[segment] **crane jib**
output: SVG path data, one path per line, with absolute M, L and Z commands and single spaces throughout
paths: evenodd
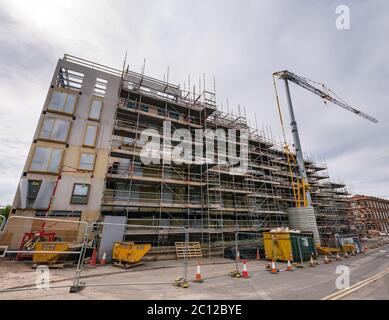
M 332 103 L 341 107 L 361 117 L 374 123 L 378 123 L 378 120 L 371 116 L 361 111 L 354 108 L 343 102 L 336 99 L 328 93 L 321 90 L 309 83 L 310 82 L 320 85 L 327 91 L 327 89 L 324 85 L 318 82 L 301 77 L 289 71 L 285 70 L 286 71 L 282 71 L 273 73 L 273 76 L 277 76 L 281 79 L 287 80 L 296 84 L 319 96 L 323 99 L 332 102 Z

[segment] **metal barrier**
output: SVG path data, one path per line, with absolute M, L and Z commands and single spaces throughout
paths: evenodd
M 4 231 L 3 230 L 4 225 L 5 226 L 7 220 L 5 216 L 1 215 L 0 216 L 0 222 L 1 220 L 0 227 L 0 232 Z
M 235 257 L 236 271 L 239 272 L 239 267 L 238 262 L 240 258 L 239 241 L 239 235 L 249 235 L 254 236 L 252 235 L 259 237 L 255 240 L 258 240 L 262 238 L 262 234 L 258 231 L 246 232 L 248 231 L 235 231 Z M 259 248 L 259 244 L 258 242 L 258 246 Z
M 40 265 L 63 267 L 67 264 L 72 265 L 77 261 L 80 263 L 88 228 L 87 222 L 74 220 L 74 218 L 63 219 L 39 217 L 20 216 L 12 215 L 5 223 L 3 234 L 0 240 L 0 261 L 6 267 L 14 268 L 16 262 L 35 268 L 39 271 Z
M 141 282 L 120 280 L 118 283 L 113 282 L 105 283 L 84 281 L 88 277 L 83 276 L 83 272 L 86 268 L 85 263 L 88 250 L 94 247 L 91 243 L 95 235 L 100 234 L 99 230 L 105 226 L 119 226 L 130 229 L 147 229 L 158 234 L 180 234 L 180 236 L 185 237 L 186 250 L 189 242 L 189 228 L 181 226 L 153 226 L 134 224 L 103 222 L 95 222 L 91 223 L 62 219 L 18 216 L 12 216 L 7 222 L 3 239 L 11 243 L 4 249 L 4 256 L 0 261 L 5 260 L 21 260 L 28 263 L 34 263 L 33 256 L 41 254 L 46 255 L 61 255 L 59 256 L 73 255 L 78 258 L 73 261 L 76 266 L 75 270 L 71 270 L 70 281 L 69 285 L 50 286 L 50 288 L 59 288 L 70 287 L 70 292 L 78 292 L 86 287 L 103 286 L 149 285 L 158 285 L 173 284 L 183 288 L 188 287 L 188 271 L 189 257 L 187 249 L 181 263 L 177 261 L 180 265 L 182 262 L 182 274 L 179 278 L 174 279 L 170 282 Z M 73 236 L 70 237 L 62 234 L 63 238 L 61 242 L 72 241 L 78 245 L 76 250 L 38 250 L 34 247 L 30 248 L 25 248 L 21 246 L 25 233 L 37 236 L 53 236 L 54 233 L 59 236 L 67 224 L 72 224 Z M 259 232 L 251 232 L 235 231 L 235 251 L 239 252 L 240 241 L 239 236 L 246 235 L 256 238 L 251 240 L 257 241 L 262 237 Z M 30 290 L 34 290 L 33 283 L 27 288 L 7 288 L 0 291 Z M 235 262 L 237 271 L 239 269 L 237 256 Z M 215 277 L 225 276 L 221 274 Z M 41 235 L 40 231 L 45 231 Z M 48 242 L 42 240 L 42 243 Z
M 182 230 L 185 235 L 185 242 L 188 243 L 189 241 L 189 231 L 186 227 L 152 226 L 143 225 L 127 224 L 114 223 L 102 222 L 95 222 L 88 225 L 87 231 L 85 234 L 83 243 L 82 248 L 82 253 L 78 262 L 76 270 L 72 287 L 70 289 L 70 293 L 78 292 L 87 286 L 108 286 L 129 285 L 166 284 L 168 283 L 145 282 L 147 283 L 125 283 L 125 282 L 105 284 L 97 284 L 82 282 L 80 281 L 81 277 L 82 270 L 84 266 L 85 254 L 87 246 L 87 240 L 91 231 L 99 227 L 108 226 L 120 226 L 128 228 L 148 228 L 158 230 Z M 187 281 L 188 257 L 187 251 L 186 249 L 183 261 L 183 275 L 180 279 L 180 281 L 175 280 L 177 284 L 182 287 L 187 287 L 188 279 Z

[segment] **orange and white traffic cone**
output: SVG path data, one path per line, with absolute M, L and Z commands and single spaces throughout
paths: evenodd
M 90 257 L 89 267 L 95 268 L 96 267 L 97 253 L 96 247 L 94 247 L 91 258 Z
M 196 270 L 196 274 L 194 282 L 198 283 L 202 283 L 203 281 L 201 273 L 201 270 L 200 263 L 198 262 Z
M 271 269 L 271 273 L 275 274 L 278 273 L 278 272 L 274 259 L 272 259 Z
M 290 257 L 287 262 L 287 271 L 293 271 L 293 268 L 291 262 L 291 257 Z
M 242 277 L 245 278 L 249 278 L 249 275 L 247 269 L 247 263 L 246 265 L 247 261 L 245 260 L 241 261 L 243 262 L 243 266 Z
M 257 248 L 256 253 L 256 260 L 260 260 L 260 257 L 259 248 Z
M 106 254 L 104 251 L 102 258 L 100 262 L 100 265 L 106 265 L 107 263 L 106 258 Z
M 310 260 L 309 267 L 315 267 L 315 262 L 314 261 L 313 254 L 311 254 Z

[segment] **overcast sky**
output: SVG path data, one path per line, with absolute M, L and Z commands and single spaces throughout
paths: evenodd
M 339 178 L 347 182 L 353 192 L 389 198 L 389 147 L 388 141 L 389 91 L 389 18 L 389 1 L 352 1 L 290 1 L 286 0 L 250 1 L 106 1 L 0 0 L 0 117 L 1 121 L 0 140 L 0 204 L 11 204 L 57 60 L 67 53 L 121 69 L 126 49 L 128 53 L 127 61 L 133 71 L 139 71 L 146 58 L 146 74 L 162 79 L 169 65 L 171 82 L 183 85 L 189 75 L 196 80 L 205 72 L 208 84 L 215 76 L 218 102 L 225 105 L 228 97 L 230 107 L 244 106 L 250 119 L 256 113 L 259 123 L 272 127 L 273 136 L 280 137 L 281 131 L 276 111 L 272 75 L 274 71 L 287 69 L 306 77 L 324 83 L 352 105 L 376 117 L 380 123 L 374 124 L 333 105 L 324 105 L 320 98 L 291 83 L 291 92 L 303 148 L 313 154 L 316 159 L 326 161 L 331 175 L 335 180 Z M 335 25 L 337 5 L 349 5 L 351 17 L 350 30 L 338 30 Z M 286 115 L 285 96 L 282 83 L 279 83 L 282 107 Z

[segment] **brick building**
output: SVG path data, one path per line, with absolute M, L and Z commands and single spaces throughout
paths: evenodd
M 350 224 L 353 230 L 359 234 L 364 235 L 368 233 L 368 231 L 373 230 L 389 233 L 389 200 L 370 196 L 360 195 L 355 195 L 349 198 L 350 218 Z

